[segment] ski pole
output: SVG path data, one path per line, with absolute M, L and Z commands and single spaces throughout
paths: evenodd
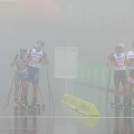
M 107 85 L 106 98 L 106 106 L 107 108 L 107 103 L 109 90 L 110 86 L 111 76 L 111 65 L 108 70 L 108 74 Z
M 3 111 L 3 113 L 4 115 L 8 107 L 10 99 L 11 94 L 14 81 L 14 78 L 12 78 L 12 80 L 9 92 L 7 97 L 5 103 Z
M 53 107 L 54 109 L 54 103 L 52 91 L 50 81 L 48 70 L 48 67 L 46 63 L 46 69 L 47 75 L 48 87 L 50 99 L 52 100 Z
M 38 84 L 38 87 L 41 99 L 42 105 L 42 106 L 46 106 L 45 105 L 42 95 L 41 90 Z

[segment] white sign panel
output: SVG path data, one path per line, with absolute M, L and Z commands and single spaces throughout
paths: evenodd
M 78 73 L 77 74 L 78 70 L 78 48 L 74 47 L 56 47 L 55 50 L 55 77 L 58 78 L 76 78 Z

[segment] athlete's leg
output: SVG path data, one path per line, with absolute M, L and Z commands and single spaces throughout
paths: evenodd
M 19 93 L 20 82 L 16 80 L 15 81 L 15 86 L 14 99 L 14 108 L 18 108 L 19 104 L 19 98 L 18 91 Z
M 119 74 L 120 73 L 116 72 L 114 74 L 114 82 L 115 88 L 114 93 L 115 99 L 118 98 L 119 98 L 119 82 L 120 84 Z
M 15 81 L 15 86 L 14 99 L 16 100 L 20 99 L 17 97 L 19 97 L 18 95 L 20 84 L 21 78 L 18 72 L 15 71 L 14 75 Z
M 124 84 L 123 87 L 123 93 L 125 98 L 127 98 L 128 94 L 127 96 L 128 93 L 127 86 L 127 84 Z
M 22 106 L 24 106 L 24 107 L 28 105 L 28 100 L 27 102 L 28 95 L 28 91 L 29 85 L 31 81 L 31 71 L 29 67 L 27 69 L 27 73 L 26 71 L 23 75 L 22 88 L 21 101 Z
M 114 94 L 115 98 L 119 98 L 119 84 L 117 84 L 116 83 L 115 88 Z
M 28 95 L 28 91 L 29 83 L 28 81 L 23 81 L 22 84 L 22 88 L 21 99 L 21 103 L 22 105 L 26 105 L 27 107 L 28 103 L 27 99 Z
M 124 106 L 126 106 L 128 102 L 128 98 L 127 100 L 128 96 L 128 93 L 127 84 L 124 84 L 123 87 L 123 92 L 124 98 L 123 102 Z
M 32 80 L 33 87 L 33 95 L 32 106 L 35 107 L 36 107 L 38 103 L 37 98 L 38 100 L 38 91 L 39 77 L 39 69 L 35 69 L 33 73 L 33 82 Z
M 37 101 L 38 97 L 38 85 L 39 84 L 35 83 L 33 85 L 33 93 L 32 106 L 34 108 L 36 108 L 38 104 L 38 99 Z
M 132 71 L 130 71 L 130 73 L 128 77 L 129 88 L 128 91 L 128 98 L 127 96 L 128 100 L 128 105 L 131 106 L 132 106 L 132 97 L 134 84 L 134 72 Z
M 132 106 L 132 94 L 133 88 L 133 84 L 129 83 L 129 84 L 128 97 L 127 96 L 128 100 L 128 105 L 131 106 Z
M 38 84 L 33 84 L 33 98 L 37 99 L 38 97 Z
M 115 86 L 114 95 L 115 99 L 114 104 L 116 107 L 119 103 L 119 83 L 120 85 L 119 73 L 118 72 L 114 72 L 114 82 Z
M 124 106 L 126 106 L 128 102 L 127 95 L 128 97 L 128 93 L 127 82 L 128 84 L 127 80 L 127 76 L 125 71 L 121 73 L 121 77 L 120 78 L 122 83 L 123 89 L 123 94 L 124 98 L 123 102 Z
M 129 84 L 128 97 L 128 99 L 132 99 L 132 94 L 133 88 L 133 84 Z
M 17 100 L 18 100 L 18 94 L 20 83 L 20 82 L 15 80 L 15 86 L 14 99 Z

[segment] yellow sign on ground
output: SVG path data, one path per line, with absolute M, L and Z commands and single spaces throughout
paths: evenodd
M 65 94 L 62 100 L 62 104 L 70 105 L 69 104 L 70 102 L 73 98 L 73 96 L 69 94 Z
M 67 105 L 71 108 L 78 111 L 78 112 L 87 116 L 100 116 L 100 114 L 98 110 L 94 104 L 89 102 L 73 96 L 69 94 L 65 94 L 63 98 L 62 103 Z
M 89 116 L 100 116 L 100 114 L 98 110 L 94 104 L 86 101 L 82 101 L 81 105 L 79 106 L 78 111 L 79 112 L 82 114 Z
M 94 128 L 97 124 L 98 123 L 100 114 L 98 110 L 94 104 L 87 101 L 81 99 L 77 97 L 72 96 L 74 95 L 69 94 L 65 94 L 62 100 L 62 104 L 66 104 L 68 106 L 72 109 L 75 110 L 80 113 L 89 117 L 89 121 L 90 123 L 89 125 Z

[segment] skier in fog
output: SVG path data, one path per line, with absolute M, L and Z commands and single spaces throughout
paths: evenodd
M 28 90 L 29 84 L 32 83 L 33 87 L 33 95 L 32 102 L 31 104 L 33 108 L 36 108 L 38 104 L 38 91 L 39 75 L 41 65 L 45 63 L 45 60 L 47 64 L 49 63 L 46 52 L 44 51 L 46 50 L 43 50 L 45 43 L 43 41 L 39 40 L 38 42 L 37 40 L 37 44 L 33 49 L 29 50 L 28 54 L 28 58 L 29 60 L 27 72 L 26 85 L 26 90 Z
M 127 82 L 126 67 L 127 60 L 126 58 L 126 54 L 124 52 L 124 44 L 118 44 L 115 48 L 115 53 L 111 54 L 108 58 L 108 65 L 111 66 L 112 66 L 113 63 L 114 65 L 114 81 L 115 87 L 114 96 L 115 98 L 114 103 L 114 107 L 116 107 L 120 106 L 119 93 L 119 85 L 121 81 L 122 83 L 122 84 L 124 92 L 123 91 L 124 95 L 124 102 L 123 100 L 124 107 L 127 103 Z
M 14 100 L 15 100 L 14 108 L 18 108 L 19 104 L 19 97 L 18 92 L 21 87 L 22 89 L 21 100 L 21 104 L 23 103 L 22 101 L 25 96 L 25 80 L 27 68 L 28 63 L 27 54 L 27 50 L 26 48 L 22 48 L 22 50 L 21 48 L 19 54 L 16 55 L 14 59 L 11 63 L 11 67 L 15 66 L 16 64 L 16 70 L 14 74 L 15 86 Z

